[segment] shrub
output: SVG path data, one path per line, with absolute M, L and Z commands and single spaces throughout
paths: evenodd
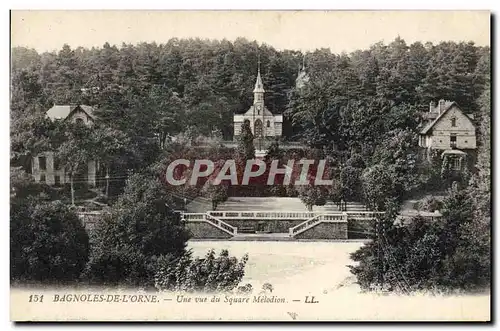
M 96 226 L 91 237 L 92 251 L 85 275 L 92 281 L 112 284 L 123 283 L 133 285 L 140 284 L 153 287 L 156 262 L 162 256 L 170 255 L 175 258 L 184 254 L 189 234 L 180 221 L 180 217 L 167 206 L 168 196 L 163 185 L 159 179 L 151 179 L 144 175 L 134 175 L 124 193 L 117 202 Z
M 424 198 L 421 201 L 417 202 L 417 206 L 418 210 L 430 212 L 434 212 L 434 211 L 442 209 L 443 205 L 443 201 L 433 196 L 429 196 Z
M 468 191 L 459 189 L 455 186 L 443 202 L 443 218 L 436 220 L 418 217 L 413 219 L 409 224 L 402 226 L 395 225 L 393 221 L 394 216 L 388 215 L 386 219 L 378 223 L 378 228 L 374 232 L 373 241 L 351 255 L 352 259 L 360 263 L 356 266 L 351 266 L 351 272 L 356 275 L 358 282 L 364 290 L 383 285 L 388 286 L 392 289 L 399 289 L 404 291 L 423 290 L 441 290 L 448 291 L 457 289 L 462 290 L 479 289 L 489 285 L 490 277 L 489 235 L 477 221 L 473 215 L 473 205 Z
M 239 294 L 248 295 L 252 293 L 253 291 L 253 286 L 250 284 L 248 283 L 242 286 L 238 286 L 236 293 Z
M 364 199 L 369 207 L 378 211 L 384 210 L 387 202 L 391 197 L 395 197 L 401 199 L 401 193 L 396 186 L 394 182 L 394 174 L 389 167 L 381 165 L 376 165 L 364 170 L 362 177 L 362 183 Z
M 349 167 L 351 166 L 346 166 L 342 168 L 340 173 L 341 195 L 344 201 L 360 201 L 362 196 L 362 188 L 361 175 L 363 170 L 359 168 Z
M 210 250 L 203 258 L 192 258 L 191 253 L 188 252 L 178 259 L 174 259 L 170 256 L 162 257 L 157 261 L 157 269 L 155 277 L 155 287 L 161 291 L 211 292 L 225 292 L 230 291 L 236 288 L 244 275 L 244 269 L 249 256 L 245 255 L 239 260 L 234 257 L 230 257 L 227 250 L 222 250 L 218 257 L 215 256 L 214 250 Z
M 273 288 L 272 284 L 268 283 L 264 283 L 262 286 L 262 291 L 265 293 L 269 293 L 267 292 L 271 293 L 273 292 Z
M 300 186 L 298 190 L 300 199 L 308 209 L 311 212 L 313 207 L 315 205 L 321 206 L 326 204 L 326 201 L 328 192 L 322 188 L 310 185 L 303 185 L 305 186 Z
M 47 282 L 76 280 L 82 271 L 88 259 L 89 251 L 89 238 L 79 218 L 66 206 L 58 201 L 45 203 L 41 202 L 19 201 L 11 205 L 10 241 L 11 249 L 11 278 L 14 279 L 42 281 Z

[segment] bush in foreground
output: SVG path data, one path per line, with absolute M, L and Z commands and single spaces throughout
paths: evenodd
M 386 220 L 378 221 L 378 226 L 374 231 L 373 241 L 351 255 L 352 259 L 360 263 L 356 266 L 351 266 L 351 272 L 356 275 L 358 282 L 363 289 L 370 289 L 374 287 L 380 287 L 407 292 L 418 290 L 440 290 L 444 291 L 459 290 L 479 290 L 489 286 L 490 278 L 489 233 L 479 224 L 477 219 L 474 215 L 474 208 L 469 191 L 454 187 L 443 202 L 443 217 L 436 220 L 418 217 L 411 220 L 410 224 L 398 225 L 394 223 L 394 217 L 389 214 Z
M 222 250 L 218 257 L 216 256 L 214 250 L 210 250 L 203 258 L 197 258 L 193 259 L 190 253 L 187 253 L 177 260 L 167 256 L 158 259 L 157 264 L 157 271 L 155 277 L 155 287 L 161 291 L 209 292 L 225 292 L 230 291 L 236 288 L 244 275 L 244 269 L 249 256 L 245 255 L 239 260 L 234 257 L 230 257 L 227 250 Z
M 78 279 L 88 259 L 89 251 L 89 238 L 77 215 L 61 202 L 43 202 L 17 201 L 11 205 L 10 243 L 11 247 L 11 279 L 22 280 L 32 280 L 45 282 L 70 281 Z
M 180 221 L 180 217 L 168 207 L 168 195 L 163 184 L 160 180 L 146 175 L 133 175 L 124 193 L 94 229 L 91 240 L 92 247 L 90 260 L 85 273 L 86 277 L 93 282 L 104 284 L 119 284 L 153 286 L 156 262 L 160 257 L 170 255 L 176 259 L 184 254 L 189 234 Z

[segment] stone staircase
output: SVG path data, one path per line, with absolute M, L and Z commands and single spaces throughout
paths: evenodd
M 347 223 L 348 214 L 344 212 L 345 213 L 339 214 L 321 214 L 311 218 L 301 223 L 296 226 L 289 229 L 289 237 L 293 237 L 314 227 L 322 223 Z
M 219 229 L 232 236 L 237 235 L 237 228 L 232 226 L 229 224 L 211 215 L 207 212 L 208 213 L 186 213 L 182 215 L 182 221 L 201 222 L 205 222 Z

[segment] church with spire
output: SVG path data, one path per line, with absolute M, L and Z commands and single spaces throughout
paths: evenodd
M 245 120 L 248 120 L 253 134 L 256 139 L 261 139 L 279 137 L 282 135 L 283 115 L 273 115 L 265 105 L 265 91 L 260 72 L 260 59 L 259 59 L 257 76 L 255 86 L 253 92 L 254 96 L 253 105 L 243 114 L 234 114 L 233 118 L 234 130 L 234 137 L 235 139 L 240 135 L 241 127 Z

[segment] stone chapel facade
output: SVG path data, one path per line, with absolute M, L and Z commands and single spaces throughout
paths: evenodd
M 255 87 L 253 91 L 254 97 L 253 105 L 243 114 L 234 114 L 233 118 L 234 130 L 234 138 L 237 139 L 241 131 L 241 127 L 245 120 L 249 121 L 252 132 L 256 139 L 263 139 L 268 138 L 281 137 L 282 133 L 283 115 L 274 115 L 265 107 L 264 96 L 265 92 L 260 72 L 260 63 L 256 80 Z

